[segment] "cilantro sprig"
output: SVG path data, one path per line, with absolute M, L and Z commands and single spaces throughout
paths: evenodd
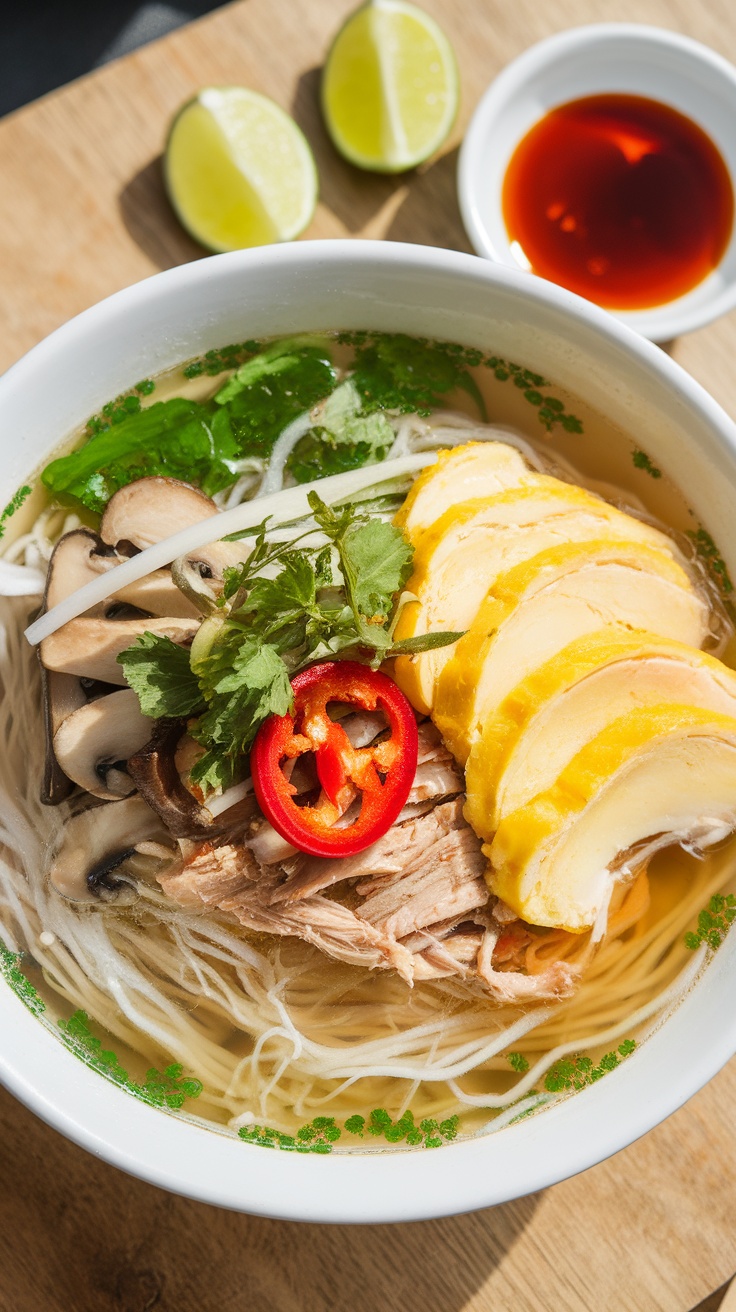
M 397 598 L 411 573 L 413 549 L 397 528 L 351 504 L 331 509 L 312 491 L 309 501 L 315 523 L 328 540 L 328 546 L 269 542 L 266 521 L 258 529 L 248 558 L 239 567 L 226 570 L 219 610 L 204 621 L 189 652 L 164 637 L 146 632 L 117 657 L 129 685 L 137 692 L 143 713 L 156 718 L 194 717 L 188 729 L 203 751 L 190 776 L 205 791 L 229 787 L 242 774 L 244 759 L 262 722 L 272 714 L 285 714 L 292 706 L 290 676 L 309 662 L 347 652 L 375 668 L 390 656 L 424 651 L 454 642 L 462 635 L 456 632 L 432 633 L 395 642 L 393 635 L 397 614 Z M 311 525 L 302 538 L 315 535 Z

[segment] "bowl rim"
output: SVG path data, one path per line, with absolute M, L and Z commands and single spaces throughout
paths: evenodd
M 636 42 L 644 49 L 676 52 L 730 85 L 736 112 L 736 66 L 712 48 L 682 33 L 650 24 L 625 22 L 602 22 L 575 26 L 541 39 L 509 62 L 490 83 L 474 110 L 460 150 L 457 172 L 457 190 L 463 225 L 477 255 L 508 267 L 519 267 L 494 241 L 483 216 L 483 208 L 479 201 L 479 188 L 494 123 L 500 113 L 539 78 L 540 74 L 572 54 L 581 62 L 588 51 L 614 41 Z M 655 342 L 664 342 L 705 325 L 736 307 L 736 271 L 724 285 L 707 288 L 713 273 L 688 292 L 670 302 L 635 310 L 610 309 L 606 312 Z M 672 104 L 688 117 L 689 112 L 673 79 Z M 687 303 L 694 292 L 708 288 L 697 306 Z M 736 171 L 726 163 L 736 198 Z M 736 236 L 736 216 L 730 241 Z M 493 205 L 500 205 L 500 196 L 496 194 Z
M 491 1206 L 543 1188 L 590 1167 L 629 1144 L 671 1114 L 708 1081 L 736 1051 L 736 1014 L 724 1016 L 718 1002 L 736 986 L 736 952 L 724 949 L 710 960 L 698 983 L 648 1041 L 603 1081 L 523 1122 L 443 1147 L 441 1154 L 395 1149 L 322 1156 L 262 1151 L 190 1119 L 144 1105 L 81 1064 L 8 988 L 0 990 L 0 1081 L 36 1114 L 95 1156 L 157 1186 L 219 1206 L 282 1219 L 351 1223 L 367 1223 L 424 1219 Z M 377 242 L 333 240 L 217 255 L 164 272 L 116 293 L 66 323 L 29 352 L 0 379 L 0 408 L 60 351 L 77 350 L 104 325 L 146 312 L 175 284 L 209 297 L 218 284 L 257 267 L 291 275 L 327 263 L 345 279 L 360 266 L 431 276 L 440 274 L 510 292 L 548 311 L 563 312 L 626 363 L 646 366 L 676 397 L 679 405 L 703 418 L 736 472 L 736 426 L 700 385 L 664 353 L 598 307 L 554 285 L 468 255 L 436 248 Z M 695 1031 L 698 1047 L 684 1061 L 681 1053 Z

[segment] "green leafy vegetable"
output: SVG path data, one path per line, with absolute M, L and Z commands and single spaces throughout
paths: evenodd
M 700 912 L 696 931 L 687 932 L 684 940 L 687 947 L 694 950 L 704 943 L 713 950 L 718 948 L 736 917 L 736 898 L 733 894 L 723 895 L 717 894 L 712 897 L 707 907 Z
M 426 650 L 456 641 L 460 633 L 433 633 L 395 643 L 392 637 L 397 597 L 411 572 L 413 549 L 395 526 L 364 514 L 352 504 L 332 510 L 313 492 L 309 501 L 317 525 L 330 541 L 327 548 L 267 543 L 265 523 L 258 529 L 250 554 L 242 565 L 226 571 L 219 613 L 203 621 L 189 652 L 166 639 L 147 632 L 118 657 L 130 685 L 138 694 L 144 714 L 164 717 L 197 716 L 188 730 L 205 751 L 192 768 L 191 777 L 205 791 L 229 787 L 242 773 L 245 758 L 260 725 L 270 714 L 285 714 L 292 705 L 290 676 L 310 660 L 329 658 L 347 649 L 376 668 L 388 655 Z
M 249 637 L 238 627 L 224 624 L 221 634 L 215 639 L 209 652 L 192 664 L 208 709 L 191 729 L 192 736 L 207 750 L 194 766 L 190 775 L 206 792 L 218 786 L 227 788 L 237 776 L 240 763 L 249 749 L 259 726 L 271 714 L 284 715 L 292 706 L 292 695 L 287 668 L 274 646 Z
M 662 471 L 654 465 L 649 456 L 644 451 L 636 450 L 632 454 L 632 461 L 635 467 L 642 470 L 650 475 L 653 479 L 660 479 L 662 476 Z
M 636 1049 L 636 1042 L 632 1039 L 627 1039 L 616 1050 L 605 1054 L 597 1065 L 589 1057 L 582 1055 L 563 1059 L 555 1063 L 546 1074 L 544 1088 L 551 1093 L 577 1091 L 597 1081 L 619 1065 L 621 1059 L 630 1055 Z
M 155 718 L 177 718 L 192 715 L 204 709 L 204 699 L 197 679 L 190 666 L 189 652 L 167 637 L 146 631 L 128 648 L 119 654 L 118 659 L 129 685 L 137 693 L 143 714 Z
M 83 447 L 51 462 L 43 471 L 42 480 L 51 493 L 63 500 L 79 502 L 89 510 L 101 513 L 111 496 L 121 487 L 141 477 L 154 475 L 172 477 L 195 483 L 210 495 L 232 483 L 236 475 L 232 466 L 239 454 L 235 444 L 227 413 L 179 397 L 129 415 L 116 425 L 91 437 Z
M 22 505 L 31 493 L 32 489 L 29 485 L 23 485 L 13 496 L 0 515 L 0 539 L 4 536 L 9 519 L 13 516 Z
M 352 380 L 347 379 L 327 399 L 316 417 L 314 427 L 295 445 L 286 467 L 297 482 L 310 481 L 331 474 L 377 462 L 386 457 L 395 437 L 393 428 L 383 411 L 362 414 L 362 399 Z
M 294 338 L 279 342 L 243 364 L 216 395 L 215 403 L 226 408 L 240 456 L 269 456 L 277 438 L 290 422 L 322 400 L 333 390 L 337 377 L 327 346 L 310 338 Z

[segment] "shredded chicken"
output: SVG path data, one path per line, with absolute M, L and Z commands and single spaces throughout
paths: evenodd
M 488 903 L 489 893 L 483 877 L 485 862 L 478 839 L 468 827 L 461 830 L 453 830 L 437 839 L 432 845 L 421 850 L 420 862 L 413 861 L 408 872 L 382 882 L 381 887 L 360 906 L 358 915 L 399 938 L 433 923 L 474 910 Z
M 580 972 L 560 959 L 527 972 L 525 956 L 534 936 L 507 905 L 491 897 L 484 878 L 486 864 L 480 841 L 463 818 L 463 779 L 430 720 L 419 725 L 419 761 L 406 815 L 369 848 L 344 860 L 317 859 L 297 853 L 263 820 L 245 836 L 236 832 L 192 851 L 189 846 L 176 868 L 158 876 L 165 893 L 184 906 L 220 910 L 254 932 L 302 938 L 333 958 L 361 967 L 392 969 L 409 982 L 455 976 L 471 981 L 502 1004 L 563 997 L 571 992 Z M 345 724 L 360 743 L 381 729 L 375 716 L 349 717 Z

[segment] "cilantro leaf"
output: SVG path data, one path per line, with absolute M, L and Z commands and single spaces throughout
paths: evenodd
M 387 618 L 392 607 L 394 595 L 403 587 L 411 573 L 414 551 L 401 532 L 391 524 L 377 519 L 371 519 L 355 527 L 348 528 L 339 546 L 341 566 L 354 605 L 360 614 L 371 620 L 375 617 Z
M 191 730 L 193 738 L 207 749 L 192 769 L 191 778 L 205 788 L 227 787 L 237 778 L 239 761 L 249 750 L 259 726 L 271 714 L 284 715 L 293 703 L 288 671 L 276 649 L 256 638 L 247 637 L 236 627 L 226 624 L 206 654 L 193 661 L 193 668 L 208 708 Z
M 145 631 L 133 645 L 120 653 L 117 657 L 129 686 L 137 693 L 143 714 L 155 718 L 178 718 L 192 715 L 204 709 L 204 700 L 196 677 L 190 667 L 189 652 L 165 636 Z

